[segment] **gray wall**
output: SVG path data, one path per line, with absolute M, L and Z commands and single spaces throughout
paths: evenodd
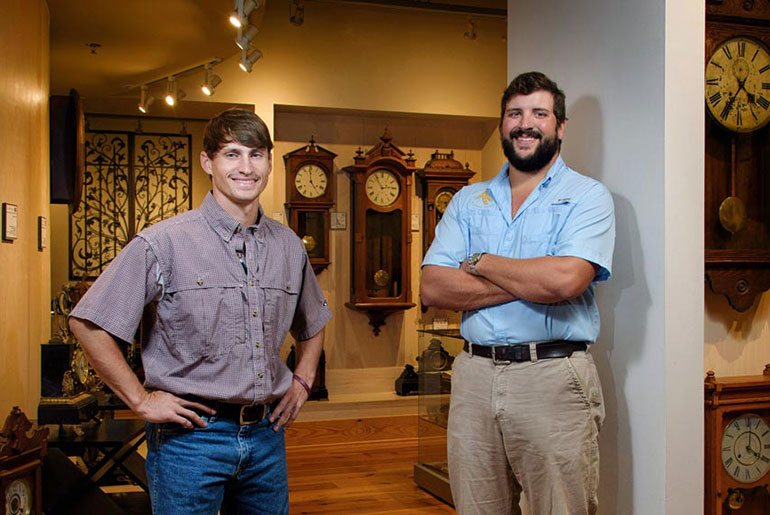
M 702 404 L 703 322 L 703 99 L 703 4 L 681 2 L 613 0 L 543 1 L 538 3 L 509 0 L 508 55 L 508 79 L 524 71 L 539 70 L 553 78 L 567 94 L 567 123 L 563 154 L 567 165 L 606 184 L 613 193 L 616 208 L 617 236 L 612 280 L 598 288 L 603 332 L 593 351 L 603 382 L 608 417 L 601 435 L 600 514 L 698 513 L 702 509 L 703 411 Z

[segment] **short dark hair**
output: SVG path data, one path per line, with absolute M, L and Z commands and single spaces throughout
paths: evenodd
M 271 150 L 273 145 L 268 128 L 262 119 L 253 112 L 242 109 L 229 109 L 219 114 L 210 120 L 205 127 L 203 143 L 204 149 L 209 157 L 213 158 L 217 151 L 227 143 L 235 142 L 250 148 Z
M 558 127 L 566 120 L 565 95 L 563 91 L 559 89 L 557 84 L 542 73 L 534 71 L 531 72 L 523 73 L 514 78 L 503 93 L 501 104 L 501 124 L 505 113 L 507 104 L 511 97 L 518 95 L 528 95 L 539 90 L 543 90 L 551 93 L 554 100 L 554 113 Z

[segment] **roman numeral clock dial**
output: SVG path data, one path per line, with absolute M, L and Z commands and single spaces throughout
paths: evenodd
M 725 427 L 722 437 L 721 456 L 722 464 L 729 475 L 737 481 L 744 483 L 750 483 L 758 480 L 764 476 L 770 468 L 770 427 L 761 416 L 750 414 L 745 414 L 734 419 Z
M 712 54 L 706 66 L 705 77 L 705 97 L 707 108 L 717 123 L 729 130 L 737 132 L 751 132 L 764 126 L 770 119 L 770 54 L 764 44 L 757 40 L 744 37 L 736 37 L 723 42 Z

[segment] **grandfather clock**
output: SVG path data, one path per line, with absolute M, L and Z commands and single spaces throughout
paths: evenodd
M 352 236 L 352 267 L 351 300 L 346 307 L 366 313 L 375 335 L 378 335 L 386 317 L 392 313 L 412 308 L 415 304 L 411 302 L 411 249 L 410 212 L 412 177 L 415 170 L 415 159 L 412 153 L 407 154 L 392 143 L 390 134 L 387 128 L 379 143 L 365 153 L 360 148 L 354 159 L 354 165 L 347 170 L 351 175 L 352 191 L 351 195 L 353 224 Z
M 334 203 L 334 179 L 333 162 L 336 154 L 317 145 L 312 136 L 308 144 L 284 155 L 283 157 L 286 169 L 286 207 L 288 214 L 288 224 L 302 240 L 316 274 L 329 266 L 330 262 L 329 240 L 330 222 L 330 211 Z
M 735 310 L 745 311 L 753 305 L 755 298 L 770 287 L 770 177 L 767 172 L 770 161 L 770 71 L 770 3 L 751 0 L 706 0 L 705 75 L 704 87 L 706 116 L 705 134 L 705 273 L 709 286 L 714 292 L 724 295 Z
M 475 173 L 469 169 L 468 164 L 464 168 L 460 162 L 454 159 L 454 152 L 441 153 L 436 150 L 422 170 L 418 170 L 417 175 L 421 178 L 418 194 L 423 198 L 423 254 L 425 254 L 433 240 L 436 227 L 454 194 L 467 184 L 469 180 Z

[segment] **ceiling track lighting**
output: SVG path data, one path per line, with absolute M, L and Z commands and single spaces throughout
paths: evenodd
M 242 56 L 239 62 L 239 66 L 244 72 L 251 73 L 253 64 L 260 59 L 263 55 L 260 50 L 255 48 L 254 50 L 249 53 L 246 49 L 242 50 Z
M 182 99 L 186 96 L 185 92 L 178 88 L 175 77 L 173 75 L 168 77 L 167 88 L 165 99 L 166 104 L 170 106 L 174 106 Z
M 237 35 L 235 41 L 237 46 L 242 50 L 248 48 L 250 44 L 254 39 L 257 35 L 259 31 L 256 27 L 252 25 L 248 25 L 246 29 L 238 28 Z
M 205 77 L 204 82 L 201 86 L 201 91 L 206 95 L 211 97 L 214 93 L 216 87 L 222 82 L 222 78 L 212 72 L 213 65 L 210 63 L 205 66 Z
M 289 22 L 300 27 L 304 23 L 304 6 L 301 5 L 301 0 L 294 0 L 290 7 L 290 13 Z
M 229 18 L 230 23 L 234 26 L 239 28 L 248 25 L 248 18 L 252 11 L 259 7 L 258 0 L 235 0 L 235 7 Z
M 466 39 L 473 40 L 475 40 L 477 36 L 476 34 L 475 25 L 475 21 L 471 18 L 469 16 L 468 21 L 468 26 L 467 30 L 463 35 Z
M 141 85 L 140 103 L 139 101 L 138 107 L 139 111 L 145 114 L 148 112 L 150 106 L 154 100 L 154 97 L 149 94 L 148 89 L 148 85 Z

